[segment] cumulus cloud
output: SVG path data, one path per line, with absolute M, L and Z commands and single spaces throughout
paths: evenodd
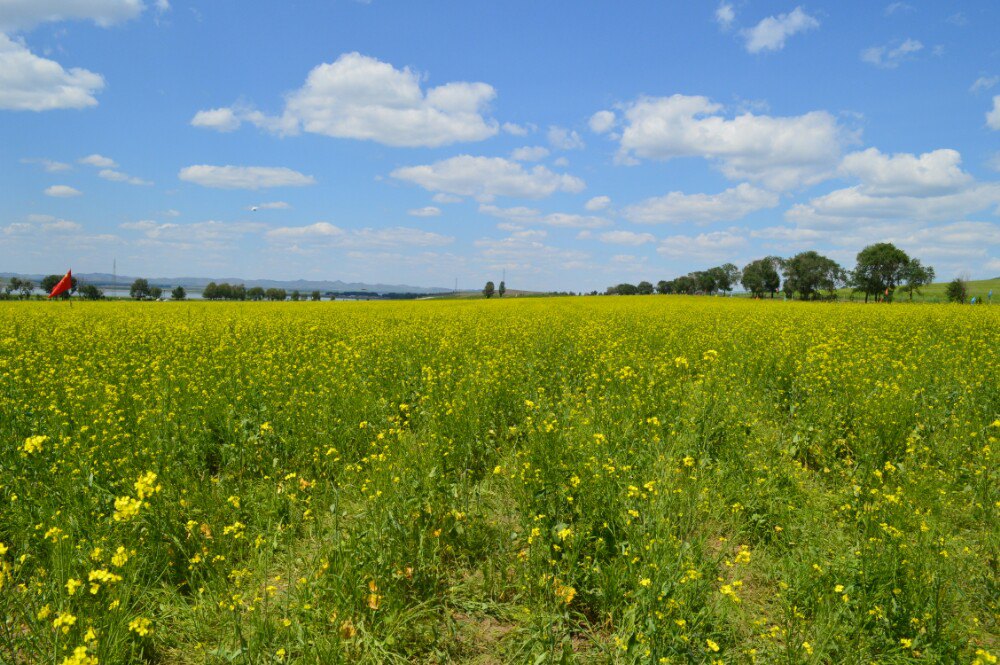
M 412 228 L 404 227 L 345 229 L 326 222 L 317 222 L 312 225 L 281 227 L 270 230 L 266 235 L 269 240 L 282 244 L 306 241 L 324 246 L 341 248 L 374 247 L 423 247 L 448 245 L 454 241 L 453 237 Z
M 862 51 L 861 60 L 880 68 L 891 69 L 897 68 L 901 63 L 909 59 L 914 54 L 923 49 L 923 45 L 920 41 L 913 39 L 907 39 L 896 46 L 873 46 Z
M 30 214 L 23 221 L 14 223 L 2 228 L 5 235 L 24 235 L 44 233 L 61 233 L 72 232 L 81 230 L 81 225 L 75 222 L 44 214 Z
M 616 116 L 612 111 L 602 110 L 593 114 L 589 120 L 588 125 L 593 133 L 602 134 L 606 133 L 612 129 L 616 123 Z
M 548 273 L 555 269 L 575 269 L 585 266 L 580 265 L 589 258 L 589 254 L 578 250 L 561 248 L 547 245 L 534 235 L 512 235 L 502 239 L 482 239 L 475 241 L 475 245 L 481 249 L 480 258 L 488 263 L 487 267 L 494 270 L 502 268 L 524 274 L 535 274 Z
M 973 181 L 973 177 L 961 169 L 961 156 L 959 152 L 949 149 L 940 149 L 917 156 L 909 153 L 886 155 L 874 147 L 863 151 L 851 153 L 844 157 L 840 167 L 840 173 L 861 180 L 865 192 L 878 195 L 933 196 L 957 191 Z
M 588 211 L 598 211 L 603 210 L 609 207 L 611 203 L 610 197 L 601 195 L 603 196 L 597 196 L 590 199 L 584 204 L 584 208 Z
M 90 20 L 104 28 L 136 17 L 145 9 L 142 0 L 3 0 L 0 4 L 0 31 L 8 32 L 28 29 L 45 22 L 76 20 Z
M 624 230 L 618 230 L 616 231 L 611 231 L 600 234 L 599 238 L 601 242 L 609 244 L 638 246 L 643 244 L 655 242 L 657 238 L 649 233 L 640 233 Z
M 441 212 L 440 208 L 433 206 L 427 206 L 419 208 L 408 210 L 408 214 L 411 216 L 420 217 L 433 217 L 440 216 Z
M 547 148 L 540 146 L 528 146 L 515 149 L 511 154 L 511 158 L 517 161 L 539 161 L 551 154 Z
M 557 126 L 550 126 L 547 133 L 547 137 L 550 144 L 553 148 L 561 150 L 567 150 L 580 149 L 584 147 L 584 143 L 577 132 L 569 129 Z
M 432 195 L 432 201 L 441 204 L 448 204 L 459 203 L 463 201 L 461 197 L 450 194 L 440 192 Z
M 201 128 L 213 129 L 220 132 L 230 132 L 239 128 L 242 122 L 232 108 L 223 107 L 214 109 L 200 111 L 195 114 L 190 123 L 193 126 Z
M 142 186 L 150 186 L 154 184 L 152 182 L 111 169 L 102 169 L 98 174 L 98 176 L 104 179 L 115 182 L 122 182 L 133 185 Z
M 226 189 L 245 189 L 254 190 L 263 188 L 312 185 L 316 182 L 314 178 L 285 167 L 234 166 L 194 165 L 181 169 L 178 176 L 181 180 L 207 187 Z
M 499 133 L 499 123 L 482 115 L 497 93 L 486 83 L 454 82 L 423 90 L 420 74 L 407 68 L 401 70 L 388 63 L 354 52 L 341 55 L 335 62 L 320 64 L 309 73 L 304 85 L 286 96 L 284 110 L 280 116 L 272 116 L 243 107 L 218 108 L 199 112 L 192 120 L 192 125 L 224 131 L 232 131 L 245 121 L 272 132 L 291 136 L 303 131 L 332 137 L 368 140 L 391 146 L 418 147 L 437 147 L 458 142 L 480 141 Z
M 182 224 L 169 222 L 163 223 L 153 220 L 142 220 L 134 222 L 128 222 L 118 225 L 122 229 L 140 232 L 145 239 L 152 242 L 143 244 L 180 244 L 186 246 L 204 245 L 215 246 L 225 246 L 230 242 L 246 235 L 259 233 L 266 228 L 265 224 L 250 222 L 227 222 L 211 220 L 187 224 Z
M 768 188 L 781 190 L 814 184 L 831 176 L 839 161 L 843 145 L 854 137 L 839 125 L 832 115 L 824 111 L 815 111 L 799 116 L 777 117 L 746 112 L 729 119 L 721 113 L 723 107 L 702 96 L 673 95 L 661 98 L 644 97 L 624 106 L 625 125 L 620 138 L 619 161 L 635 163 L 636 158 L 665 160 L 677 157 L 695 156 L 713 160 L 728 179 L 761 182 Z
M 99 168 L 117 168 L 118 164 L 110 158 L 95 153 L 82 158 L 78 160 L 79 163 Z
M 0 110 L 31 111 L 45 111 L 59 109 L 80 109 L 94 106 L 98 103 L 94 95 L 104 88 L 105 83 L 102 76 L 82 68 L 64 69 L 59 63 L 35 55 L 22 43 L 0 32 Z
M 779 203 L 779 196 L 772 192 L 760 189 L 745 183 L 716 194 L 687 194 L 677 191 L 671 192 L 664 196 L 650 198 L 625 208 L 623 215 L 631 221 L 639 223 L 670 223 L 693 222 L 699 224 L 705 224 L 713 222 L 737 220 L 757 210 L 776 207 Z
M 720 2 L 714 14 L 715 20 L 721 29 L 726 30 L 730 29 L 735 20 L 736 15 L 732 4 L 728 2 Z
M 677 235 L 664 238 L 657 249 L 658 253 L 669 258 L 682 259 L 696 259 L 708 262 L 729 260 L 733 252 L 742 248 L 747 244 L 747 238 L 736 229 L 699 234 L 695 236 Z
M 504 122 L 502 126 L 502 130 L 507 133 L 516 136 L 525 136 L 530 132 L 530 127 L 528 127 L 509 122 Z
M 796 34 L 818 28 L 820 24 L 817 19 L 805 13 L 801 7 L 796 7 L 792 12 L 766 18 L 762 20 L 755 26 L 744 31 L 747 52 L 756 53 L 763 51 L 777 51 L 783 48 L 787 39 Z
M 80 196 L 82 192 L 70 186 L 64 185 L 54 185 L 44 189 L 44 194 L 51 197 L 64 198 Z
M 498 196 L 516 197 L 535 199 L 546 197 L 558 191 L 575 193 L 583 190 L 585 186 L 583 181 L 573 176 L 555 173 L 539 164 L 528 170 L 520 163 L 497 157 L 479 157 L 467 155 L 460 155 L 433 164 L 399 168 L 390 173 L 393 178 L 414 183 L 430 191 L 475 198 L 481 201 L 489 201 Z
M 479 212 L 522 225 L 541 225 L 563 228 L 595 229 L 609 226 L 611 222 L 605 218 L 599 217 L 557 212 L 544 214 L 535 209 L 521 206 L 506 208 L 502 208 L 491 205 L 484 204 L 479 206 Z
M 1000 95 L 998 95 L 993 97 L 993 109 L 986 114 L 986 122 L 989 127 L 994 130 L 1000 130 Z

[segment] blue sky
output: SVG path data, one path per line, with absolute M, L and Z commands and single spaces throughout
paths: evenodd
M 359 280 L 473 288 L 506 272 L 510 288 L 592 290 L 618 282 L 663 279 L 714 265 L 817 248 L 848 267 L 865 243 L 889 240 L 935 267 L 940 278 L 1000 276 L 1000 2 L 732 1 L 718 3 L 430 2 L 327 0 L 277 2 L 156 0 L 0 0 L 0 272 L 110 271 L 114 258 L 122 275 Z

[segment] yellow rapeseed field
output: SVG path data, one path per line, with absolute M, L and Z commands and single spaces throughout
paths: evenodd
M 663 296 L 658 297 L 383 303 L 0 303 L 0 661 L 19 664 L 440 662 L 741 663 L 997 663 L 1000 511 L 1000 307 L 822 304 Z

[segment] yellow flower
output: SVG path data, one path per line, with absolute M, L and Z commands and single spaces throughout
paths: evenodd
M 72 596 L 76 593 L 77 589 L 84 584 L 78 579 L 71 578 L 67 581 L 66 586 L 68 594 Z
M 74 615 L 67 613 L 59 613 L 53 621 L 53 626 L 58 629 L 61 628 L 63 633 L 68 633 L 70 629 L 76 622 L 76 618 Z
M 139 512 L 143 504 L 141 500 L 126 496 L 115 498 L 115 511 L 112 518 L 116 521 L 127 521 L 136 516 Z
M 152 632 L 152 622 L 146 618 L 139 617 L 131 621 L 128 625 L 128 630 L 137 633 L 139 636 L 144 637 Z
M 708 650 L 714 652 L 718 652 L 720 647 L 716 642 L 710 639 L 706 639 L 706 643 Z
M 42 444 L 46 442 L 49 438 L 48 436 L 40 435 L 36 435 L 27 438 L 24 443 L 22 449 L 25 453 L 30 454 L 36 453 L 42 451 Z
M 98 661 L 97 657 L 88 655 L 87 650 L 88 650 L 87 646 L 80 646 L 75 648 L 73 653 L 71 656 L 67 656 L 61 663 L 61 665 L 98 665 Z
M 134 484 L 138 497 L 141 500 L 149 497 L 161 490 L 161 486 L 156 484 L 157 474 L 150 471 L 140 476 Z

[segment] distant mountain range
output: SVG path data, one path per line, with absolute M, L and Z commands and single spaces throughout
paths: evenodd
M 310 292 L 316 290 L 324 293 L 331 292 L 337 293 L 366 291 L 375 294 L 433 294 L 450 293 L 452 289 L 393 284 L 372 284 L 356 282 L 350 283 L 339 280 L 282 280 L 188 277 L 166 278 L 146 278 L 151 285 L 167 289 L 180 286 L 188 290 L 201 291 L 210 282 L 235 284 L 243 284 L 248 288 L 256 287 L 285 289 L 291 291 Z M 108 273 L 79 273 L 74 275 L 81 283 L 92 284 L 102 288 L 109 288 L 116 282 L 119 290 L 126 290 L 136 278 L 132 276 L 122 275 L 115 276 Z M 37 285 L 46 275 L 36 274 L 0 273 L 0 279 L 6 280 L 13 277 L 32 280 Z

